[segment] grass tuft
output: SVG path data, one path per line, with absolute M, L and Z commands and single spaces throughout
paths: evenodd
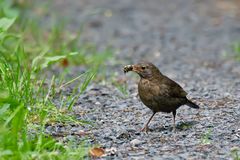
M 233 42 L 232 49 L 235 55 L 235 59 L 239 61 L 240 61 L 240 42 L 235 42 L 234 44 Z
M 210 128 L 208 131 L 201 136 L 201 144 L 206 145 L 213 143 L 211 141 L 212 130 Z
M 231 150 L 231 156 L 233 160 L 240 160 L 240 148 L 238 147 L 233 147 Z
M 68 124 L 80 125 L 91 124 L 83 120 L 79 120 L 71 112 L 79 96 L 85 92 L 88 86 L 101 70 L 99 70 L 106 60 L 111 57 L 111 50 L 107 49 L 100 54 L 94 45 L 86 44 L 80 44 L 79 41 L 81 30 L 76 33 L 72 33 L 66 32 L 65 24 L 53 24 L 50 30 L 42 29 L 40 18 L 28 16 L 33 14 L 32 10 L 37 8 L 32 1 L 2 0 L 0 4 L 0 101 L 0 159 L 81 159 L 87 155 L 88 148 L 84 142 L 70 141 L 64 142 L 46 133 L 45 128 L 50 125 Z M 87 71 L 66 82 L 63 80 L 68 78 L 69 66 L 78 65 L 88 67 Z M 66 95 L 61 91 L 75 82 L 78 82 L 70 95 Z M 56 75 L 50 71 L 51 68 L 63 70 L 62 74 Z M 43 14 L 38 11 L 37 14 Z M 59 100 L 60 104 L 55 101 Z

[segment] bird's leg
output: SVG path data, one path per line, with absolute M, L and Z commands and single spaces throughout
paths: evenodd
M 175 121 L 176 114 L 176 110 L 175 110 L 172 112 L 173 116 L 173 130 L 175 133 L 176 128 Z
M 152 116 L 150 117 L 148 121 L 145 125 L 141 130 L 142 131 L 148 132 L 147 131 L 149 130 L 148 125 L 156 113 L 157 112 L 153 112 Z

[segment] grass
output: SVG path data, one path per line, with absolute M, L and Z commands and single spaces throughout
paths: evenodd
M 65 142 L 56 139 L 50 135 L 45 133 L 45 125 L 51 125 L 66 124 L 83 125 L 87 122 L 78 120 L 71 112 L 78 97 L 86 90 L 88 85 L 98 75 L 100 66 L 111 56 L 111 50 L 107 49 L 100 54 L 92 44 L 79 44 L 80 32 L 72 34 L 66 33 L 64 24 L 60 25 L 56 23 L 52 25 L 51 30 L 46 31 L 40 27 L 38 19 L 28 17 L 29 13 L 34 5 L 31 1 L 26 1 L 22 3 L 22 1 L 0 0 L 0 97 L 0 159 L 81 159 L 87 155 L 88 147 L 84 142 L 71 141 Z M 89 70 L 77 76 L 69 78 L 69 71 L 68 67 L 75 65 L 84 65 Z M 43 73 L 52 68 L 58 68 L 63 71 L 61 75 L 50 74 L 51 77 Z M 63 89 L 73 83 L 77 83 L 71 94 L 67 95 L 62 92 Z M 56 98 L 61 104 L 55 104 Z
M 235 55 L 234 56 L 236 60 L 240 61 L 240 42 L 234 42 L 232 46 L 232 49 Z
M 212 131 L 210 128 L 208 131 L 204 133 L 201 137 L 201 144 L 206 145 L 211 144 L 212 143 L 211 139 Z
M 129 95 L 128 88 L 127 89 L 127 84 L 126 83 L 122 84 L 117 82 L 115 82 L 113 83 L 118 90 L 126 97 Z
M 233 160 L 240 160 L 240 148 L 238 147 L 233 147 L 231 150 L 231 156 Z
M 118 74 L 116 71 L 115 73 L 111 75 L 111 82 L 114 87 L 119 91 L 124 98 L 125 98 L 129 95 L 128 86 L 126 80 L 124 79 L 119 78 Z

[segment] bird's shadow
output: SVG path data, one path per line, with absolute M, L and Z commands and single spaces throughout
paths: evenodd
M 188 130 L 192 128 L 192 127 L 198 123 L 197 121 L 183 121 L 179 122 L 176 126 L 176 129 L 179 130 Z
M 182 121 L 176 124 L 176 130 L 178 131 L 182 131 L 191 129 L 191 128 L 199 122 L 196 121 Z M 173 126 L 169 125 L 164 125 L 166 126 L 160 126 L 153 128 L 155 127 L 151 127 L 149 130 L 151 132 L 158 132 L 171 131 L 173 130 Z

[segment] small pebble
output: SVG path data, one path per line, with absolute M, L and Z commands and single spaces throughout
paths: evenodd
M 143 142 L 137 139 L 133 139 L 130 143 L 132 146 L 136 147 L 143 143 Z

